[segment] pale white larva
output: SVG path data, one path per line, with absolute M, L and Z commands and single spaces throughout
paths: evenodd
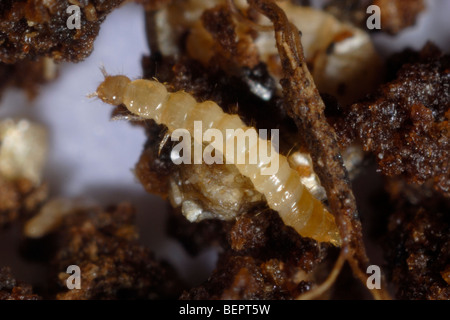
M 97 89 L 97 95 L 102 101 L 114 105 L 124 104 L 130 112 L 145 119 L 153 119 L 159 124 L 164 124 L 170 133 L 180 128 L 188 130 L 194 136 L 194 121 L 202 121 L 204 130 L 214 128 L 220 130 L 226 137 L 225 129 L 256 130 L 251 127 L 247 127 L 237 115 L 226 114 L 214 101 L 197 102 L 193 96 L 183 91 L 171 93 L 167 91 L 165 85 L 153 80 L 140 79 L 132 81 L 127 77 L 122 75 L 116 76 L 107 76 Z M 270 176 L 261 173 L 261 168 L 269 165 L 259 162 L 255 164 L 235 164 L 241 174 L 249 178 L 257 191 L 264 195 L 270 208 L 277 211 L 285 224 L 292 227 L 301 235 L 305 237 L 310 237 L 320 242 L 329 242 L 339 247 L 341 241 L 334 217 L 327 210 L 321 201 L 313 197 L 306 187 L 302 184 L 298 172 L 291 168 L 286 157 L 276 153 L 279 162 L 278 171 Z M 246 157 L 253 146 L 247 145 L 236 157 Z M 258 144 L 263 145 L 266 141 L 259 137 Z M 223 158 L 227 159 L 228 155 L 225 151 Z M 268 146 L 273 150 L 269 141 Z
M 381 81 L 381 61 L 367 32 L 349 24 L 338 20 L 332 15 L 322 10 L 310 7 L 300 6 L 289 1 L 277 1 L 277 5 L 285 12 L 288 18 L 302 33 L 302 43 L 307 61 L 316 86 L 321 93 L 326 93 L 336 97 L 341 104 L 345 105 L 353 102 L 375 89 Z M 180 26 L 172 27 L 170 21 L 183 21 L 184 30 L 188 29 L 186 41 L 186 52 L 190 57 L 199 61 L 206 66 L 210 66 L 211 58 L 221 53 L 217 51 L 217 42 L 203 24 L 198 9 L 194 4 L 196 0 L 185 0 L 182 6 L 175 4 L 161 10 L 157 15 L 157 22 L 159 26 L 159 34 L 167 34 L 166 28 L 172 28 L 171 35 L 177 34 L 175 30 Z M 273 32 L 258 32 L 256 37 L 252 42 L 252 47 L 247 48 L 248 52 L 255 51 L 259 53 L 258 61 L 265 62 L 271 75 L 275 79 L 277 84 L 282 77 L 282 69 Z M 239 15 L 235 18 L 241 22 L 235 25 L 236 36 L 239 42 L 252 34 L 245 30 L 245 24 L 252 23 L 252 29 L 259 30 L 270 24 L 261 18 L 257 25 L 251 20 L 240 17 L 239 12 L 249 10 L 246 2 L 229 1 L 232 10 Z M 172 45 L 170 51 L 167 43 L 179 43 L 174 40 L 170 42 L 167 36 L 160 39 L 159 44 L 164 55 L 174 55 L 176 46 Z M 208 5 L 203 5 L 202 9 L 214 7 L 212 3 L 223 4 L 228 1 L 220 0 L 210 0 Z

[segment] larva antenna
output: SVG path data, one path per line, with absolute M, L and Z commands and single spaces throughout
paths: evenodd
M 104 65 L 102 63 L 99 68 L 101 72 L 105 78 L 109 75 L 108 74 Z M 95 98 L 98 97 L 98 93 L 96 92 L 91 92 L 93 93 L 89 93 L 85 96 L 89 99 Z
M 106 70 L 105 66 L 102 64 L 101 64 L 99 68 L 101 72 L 105 78 L 109 76 L 109 75 Z
M 94 92 L 86 94 L 86 96 L 89 100 L 90 99 L 98 97 L 98 93 L 97 92 Z
M 292 154 L 297 151 L 298 151 L 299 147 L 298 149 L 298 143 L 296 142 L 288 151 L 286 155 L 287 156 L 285 157 L 289 159 Z
M 257 128 L 257 121 L 253 118 L 251 118 L 248 122 L 250 127 Z
M 238 114 L 239 112 L 239 104 L 238 102 L 234 104 L 232 104 L 229 108 L 228 113 L 233 114 Z
M 170 136 L 171 136 L 169 132 L 165 132 L 165 134 L 159 145 L 158 152 L 158 158 L 161 154 L 162 150 L 167 142 L 168 142 Z
M 256 213 L 255 216 L 258 216 L 264 213 L 268 212 L 272 210 L 271 208 L 266 208 L 268 207 L 264 208 Z

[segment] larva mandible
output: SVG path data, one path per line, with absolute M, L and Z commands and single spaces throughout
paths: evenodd
M 187 129 L 193 135 L 194 121 L 202 121 L 204 130 L 211 128 L 217 129 L 225 134 L 226 129 L 256 130 L 255 128 L 246 126 L 238 115 L 232 115 L 225 113 L 214 101 L 197 102 L 193 96 L 183 91 L 168 92 L 165 85 L 153 80 L 141 79 L 132 81 L 127 77 L 122 75 L 110 76 L 106 75 L 104 80 L 97 89 L 96 94 L 103 102 L 114 105 L 124 104 L 130 112 L 145 119 L 152 119 L 158 123 L 167 126 L 169 134 L 179 128 Z M 264 195 L 268 204 L 273 210 L 277 211 L 285 224 L 292 227 L 301 235 L 305 237 L 310 237 L 320 242 L 329 242 L 339 247 L 341 241 L 334 218 L 320 201 L 313 196 L 301 182 L 298 172 L 290 167 L 287 158 L 281 154 L 276 154 L 279 158 L 279 169 L 274 175 L 266 176 L 261 173 L 261 168 L 268 165 L 265 163 L 261 163 L 258 157 L 258 164 L 235 164 L 241 174 L 249 178 L 252 182 L 256 190 Z M 253 146 L 246 145 L 240 156 L 245 156 Z M 258 137 L 258 144 L 263 145 L 268 142 Z M 227 160 L 226 151 L 224 156 Z

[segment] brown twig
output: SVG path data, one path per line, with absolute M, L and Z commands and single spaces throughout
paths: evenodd
M 276 42 L 283 69 L 283 78 L 281 82 L 286 106 L 288 113 L 296 123 L 301 132 L 305 135 L 305 140 L 312 157 L 315 171 L 318 175 L 327 193 L 331 211 L 334 215 L 342 238 L 341 254 L 339 262 L 343 256 L 349 263 L 355 275 L 365 284 L 367 279 L 366 271 L 369 264 L 362 238 L 362 229 L 357 210 L 356 203 L 338 145 L 335 133 L 333 129 L 326 120 L 324 113 L 325 106 L 315 85 L 312 76 L 307 67 L 298 29 L 289 22 L 283 10 L 271 0 L 248 0 L 249 4 L 271 20 L 274 26 Z M 382 290 L 372 289 L 371 291 L 375 299 L 388 299 L 389 295 L 383 282 Z M 342 268 L 342 263 L 337 263 L 332 273 L 335 274 L 335 270 Z

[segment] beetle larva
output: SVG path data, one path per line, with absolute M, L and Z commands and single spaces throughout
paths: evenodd
M 245 125 L 238 115 L 232 115 L 225 113 L 214 101 L 197 102 L 193 96 L 183 91 L 168 92 L 165 85 L 153 80 L 140 79 L 132 81 L 127 77 L 122 75 L 107 76 L 97 89 L 97 96 L 106 103 L 114 105 L 124 104 L 130 112 L 146 119 L 152 119 L 158 123 L 167 126 L 169 133 L 173 133 L 176 129 L 181 128 L 188 130 L 195 139 L 194 128 L 194 121 L 202 121 L 202 130 L 213 128 L 220 130 L 227 141 L 236 137 L 227 134 L 226 129 L 242 129 L 245 133 L 256 129 Z M 277 153 L 270 142 L 258 137 L 257 144 L 249 143 L 239 150 L 237 155 L 237 159 L 246 159 L 252 149 L 258 146 L 267 146 L 270 150 L 270 161 L 258 159 L 257 164 L 240 164 L 239 160 L 235 165 L 241 174 L 249 178 L 256 190 L 264 195 L 269 206 L 278 212 L 285 224 L 292 227 L 301 235 L 305 237 L 310 237 L 320 242 L 329 242 L 337 246 L 341 244 L 339 234 L 334 218 L 320 201 L 313 196 L 301 182 L 298 172 L 290 167 L 286 157 Z M 270 166 L 274 157 L 278 157 L 278 172 L 267 176 L 261 171 Z M 234 151 L 232 155 L 227 151 L 222 153 L 226 163 L 234 163 Z
M 290 1 L 278 1 L 277 5 L 284 10 L 288 18 L 302 33 L 302 43 L 308 64 L 315 83 L 320 92 L 329 94 L 337 98 L 340 103 L 344 105 L 352 103 L 375 89 L 381 80 L 381 61 L 367 32 L 347 23 L 338 20 L 331 14 L 315 8 L 297 5 Z M 217 41 L 207 29 L 201 17 L 194 0 L 186 0 L 183 7 L 175 5 L 170 6 L 158 14 L 158 24 L 162 35 L 171 21 L 183 21 L 183 26 L 189 30 L 186 40 L 186 51 L 190 57 L 199 61 L 206 66 L 214 61 L 210 59 L 221 52 L 217 48 Z M 256 38 L 247 47 L 249 52 L 254 51 L 259 53 L 259 60 L 266 63 L 269 71 L 278 84 L 282 76 L 282 70 L 274 37 L 272 32 L 258 32 Z M 248 5 L 242 1 L 228 0 L 231 12 L 235 15 L 238 22 L 234 26 L 236 34 L 237 41 L 243 41 L 252 34 L 243 27 L 249 23 L 256 24 L 251 20 L 245 18 L 243 12 L 248 11 Z M 161 37 L 160 42 L 162 52 L 166 55 L 174 54 L 174 50 L 168 50 L 167 37 Z M 219 6 L 227 1 L 216 0 L 206 1 L 201 8 L 207 10 L 214 7 L 214 1 Z M 268 22 L 261 19 L 256 26 L 252 25 L 253 31 L 270 28 Z

